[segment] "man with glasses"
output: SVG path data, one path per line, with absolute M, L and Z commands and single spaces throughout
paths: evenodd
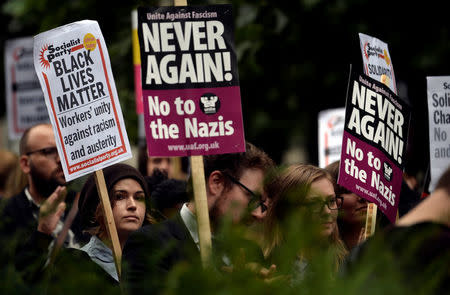
M 26 256 L 30 254 L 23 251 L 22 246 L 39 245 L 45 248 L 54 240 L 63 229 L 64 221 L 70 207 L 75 198 L 75 193 L 66 194 L 65 188 L 66 182 L 57 150 L 53 130 L 51 124 L 40 124 L 27 129 L 20 140 L 20 156 L 19 161 L 21 169 L 27 178 L 28 185 L 17 195 L 8 200 L 2 213 L 0 227 L 2 238 L 19 241 L 16 254 L 20 252 Z M 62 241 L 64 247 L 79 247 L 83 236 L 78 226 L 78 217 L 73 215 L 74 221 L 70 229 L 68 229 L 66 239 Z
M 152 292 L 164 285 L 165 275 L 179 262 L 199 259 L 199 240 L 197 227 L 195 202 L 191 198 L 191 202 L 185 203 L 177 216 L 158 225 L 146 226 L 135 232 L 128 239 L 123 251 L 124 265 L 124 278 L 131 293 L 139 292 L 152 285 Z M 266 172 L 274 166 L 273 161 L 262 151 L 250 143 L 246 143 L 246 153 L 240 153 L 205 156 L 204 161 L 205 179 L 207 195 L 207 203 L 213 237 L 226 217 L 233 223 L 240 223 L 245 215 L 256 208 L 251 206 L 261 204 L 258 196 L 262 195 L 263 183 Z M 156 253 L 164 253 L 162 257 L 158 257 L 155 262 L 151 255 Z M 213 253 L 217 249 L 213 238 Z
M 246 186 L 238 180 L 232 176 L 226 173 L 223 174 L 235 184 L 241 187 L 245 191 L 247 195 L 250 199 L 248 207 L 251 212 L 251 219 L 250 223 L 255 222 L 262 222 L 267 213 L 268 208 L 270 205 L 270 200 L 266 194 L 260 192 L 261 189 L 258 189 L 258 191 L 253 191 Z

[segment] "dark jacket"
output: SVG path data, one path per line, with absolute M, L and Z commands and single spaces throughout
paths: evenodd
M 123 282 L 129 294 L 158 294 L 166 284 L 168 273 L 178 264 L 189 264 L 189 270 L 201 269 L 200 253 L 181 217 L 179 212 L 175 217 L 159 224 L 146 226 L 131 234 L 125 245 L 123 253 L 122 274 Z M 223 266 L 232 266 L 237 269 L 245 266 L 247 262 L 255 262 L 262 265 L 264 259 L 260 247 L 254 242 L 244 237 L 228 236 L 223 237 L 219 234 L 212 242 L 212 269 L 216 274 L 221 275 Z
M 130 235 L 124 247 L 123 252 L 122 273 L 123 281 L 130 294 L 147 293 L 157 290 L 161 290 L 168 272 L 178 263 L 183 261 L 194 262 L 198 262 L 200 258 L 199 251 L 183 221 L 179 213 L 173 218 L 165 221 L 159 224 L 145 226 Z
M 48 247 L 53 240 L 53 237 L 37 232 L 37 227 L 38 223 L 34 215 L 38 216 L 39 212 L 39 208 L 28 200 L 24 189 L 21 193 L 7 200 L 3 200 L 0 209 L 0 244 L 3 245 L 0 256 L 9 257 L 13 259 L 10 263 L 15 265 L 16 269 L 24 274 L 27 280 L 37 274 L 37 270 L 43 267 L 48 254 Z M 83 243 L 87 241 L 88 235 L 82 234 L 80 226 L 79 217 L 77 215 L 72 224 L 71 229 L 74 234 L 77 241 Z M 63 216 L 67 216 L 76 195 L 74 192 L 68 192 L 66 199 L 67 209 Z
M 34 218 L 33 213 L 37 215 L 39 214 L 39 208 L 28 200 L 24 189 L 22 192 L 15 196 L 7 200 L 3 200 L 5 207 L 0 209 L 0 231 L 10 237 L 16 233 L 20 233 L 26 236 L 30 236 L 32 232 L 37 229 L 37 220 Z M 77 215 L 72 224 L 71 229 L 78 241 L 84 242 L 88 241 L 88 237 L 82 233 L 80 226 L 80 217 Z M 76 192 L 70 191 L 67 195 L 65 200 L 67 207 L 63 217 L 67 215 L 71 208 L 74 200 L 76 196 Z

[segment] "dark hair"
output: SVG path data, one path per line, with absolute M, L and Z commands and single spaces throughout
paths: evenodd
M 106 230 L 103 218 L 101 218 L 102 214 L 100 202 L 95 180 L 95 175 L 93 173 L 86 181 L 80 193 L 79 206 L 79 212 L 81 220 L 81 229 L 89 232 L 92 234 L 97 234 L 102 231 Z M 119 180 L 130 178 L 136 180 L 141 186 L 146 196 L 147 214 L 149 211 L 149 192 L 146 181 L 139 171 L 133 167 L 125 164 L 115 164 L 103 169 L 104 177 L 110 201 L 111 200 L 113 187 Z M 111 206 L 114 207 L 114 202 L 111 201 Z
M 168 179 L 168 175 L 162 171 L 157 169 L 154 172 L 151 176 L 144 176 L 145 179 L 147 183 L 150 194 L 153 198 L 153 192 L 156 187 L 162 182 Z
M 152 192 L 152 204 L 154 204 L 156 209 L 162 212 L 164 209 L 173 208 L 178 204 L 188 202 L 189 198 L 186 189 L 187 182 L 185 181 L 174 179 L 166 179 L 161 182 L 155 186 Z
M 204 157 L 204 164 L 205 178 L 208 178 L 211 173 L 217 170 L 223 173 L 225 173 L 236 179 L 240 179 L 243 172 L 247 169 L 260 169 L 265 172 L 274 167 L 274 162 L 265 152 L 248 142 L 246 142 L 246 152 L 228 154 L 210 155 Z M 232 186 L 231 180 L 226 177 L 224 179 L 226 189 Z

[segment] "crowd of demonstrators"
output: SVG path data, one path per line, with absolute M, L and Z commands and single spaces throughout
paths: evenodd
M 191 199 L 188 203 L 184 204 L 178 214 L 173 218 L 154 226 L 145 226 L 131 235 L 126 244 L 123 252 L 124 264 L 124 278 L 126 282 L 126 288 L 133 294 L 139 292 L 156 292 L 162 288 L 168 272 L 173 269 L 175 265 L 184 262 L 196 262 L 200 260 L 199 249 L 199 236 L 195 214 L 196 210 L 195 202 Z M 218 231 L 221 224 L 226 218 L 233 223 L 239 223 L 247 210 L 249 204 L 252 200 L 253 195 L 262 193 L 265 172 L 273 166 L 273 161 L 262 151 L 250 143 L 246 143 L 246 152 L 240 153 L 205 156 L 204 161 L 207 203 L 213 236 Z M 218 249 L 220 246 L 213 246 L 213 252 L 223 253 L 223 258 L 225 266 L 232 266 L 234 258 L 229 256 L 232 249 Z M 158 251 L 163 254 L 154 256 Z M 218 245 L 220 240 L 213 244 Z
M 306 164 L 291 165 L 266 185 L 266 193 L 272 196 L 272 202 L 265 221 L 266 225 L 264 252 L 265 256 L 274 264 L 286 270 L 290 277 L 292 283 L 299 283 L 310 271 L 310 263 L 315 260 L 317 256 L 332 253 L 332 266 L 336 271 L 344 259 L 347 251 L 340 237 L 336 220 L 338 211 L 342 204 L 342 200 L 335 195 L 332 178 L 325 170 L 315 166 Z M 291 259 L 286 261 L 286 253 L 291 253 Z M 310 236 L 310 241 L 304 239 L 305 236 Z
M 223 278 L 241 275 L 240 269 L 249 269 L 251 274 L 257 281 L 273 288 L 281 282 L 290 289 L 320 280 L 321 276 L 333 278 L 332 282 L 347 281 L 366 265 L 374 265 L 368 273 L 375 284 L 394 271 L 403 274 L 395 277 L 405 289 L 430 290 L 436 294 L 448 288 L 450 205 L 450 168 L 446 171 L 429 197 L 419 201 L 417 191 L 403 183 L 399 206 L 400 218 L 395 225 L 383 224 L 369 240 L 361 242 L 367 208 L 367 201 L 337 184 L 339 160 L 324 169 L 310 164 L 297 164 L 278 169 L 272 159 L 259 148 L 247 142 L 245 152 L 239 153 L 203 156 L 204 162 L 207 203 L 213 240 L 213 272 Z M 196 211 L 191 182 L 170 178 L 170 168 L 146 169 L 144 174 L 129 165 L 115 164 L 103 169 L 114 220 L 123 254 L 121 279 L 116 269 L 112 247 L 93 175 L 87 178 L 80 192 L 68 192 L 51 124 L 39 124 L 25 131 L 20 142 L 20 156 L 2 165 L 11 170 L 2 175 L 18 178 L 13 166 L 19 167 L 27 183 L 15 196 L 1 200 L 0 213 L 0 239 L 2 243 L 1 259 L 7 258 L 5 265 L 14 265 L 25 283 L 32 285 L 44 281 L 55 283 L 44 288 L 49 292 L 63 293 L 62 289 L 52 289 L 59 282 L 66 281 L 66 290 L 72 286 L 69 281 L 81 274 L 90 280 L 89 286 L 95 289 L 99 286 L 113 293 L 157 293 L 164 290 L 178 266 L 186 266 L 194 272 L 201 263 Z M 423 272 L 434 276 L 432 283 L 408 285 L 408 280 L 418 281 Z M 239 240 L 232 235 L 229 228 L 244 229 Z M 386 265 L 393 266 L 387 272 L 383 272 Z M 62 246 L 58 254 L 52 249 Z M 1 158 L 9 159 L 9 152 Z

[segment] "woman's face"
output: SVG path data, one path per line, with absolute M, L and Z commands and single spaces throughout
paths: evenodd
M 342 213 L 342 221 L 347 224 L 359 224 L 363 225 L 365 221 L 366 217 L 367 207 L 367 200 L 360 197 L 353 193 L 346 194 L 340 194 L 343 198 Z
M 337 205 L 333 200 L 335 201 L 335 194 L 333 184 L 327 178 L 322 178 L 315 181 L 311 184 L 310 192 L 308 194 L 305 201 L 311 204 L 311 210 L 316 213 L 319 218 L 319 222 L 320 230 L 321 235 L 325 237 L 329 237 L 337 227 L 336 220 L 338 211 L 337 209 Z M 328 207 L 325 202 L 327 202 L 333 210 Z
M 114 204 L 112 210 L 119 238 L 127 238 L 130 233 L 140 228 L 144 222 L 146 210 L 145 198 L 145 194 L 140 184 L 135 179 L 127 178 L 119 181 L 113 186 L 112 197 Z

